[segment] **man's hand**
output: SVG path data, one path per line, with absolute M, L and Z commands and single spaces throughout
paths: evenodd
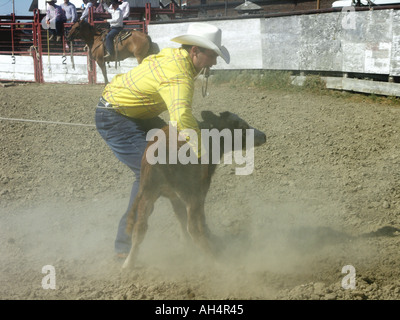
M 46 20 L 46 24 L 50 25 L 48 24 L 50 24 L 50 20 Z

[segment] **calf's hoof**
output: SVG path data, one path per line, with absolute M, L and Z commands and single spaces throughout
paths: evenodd
M 133 267 L 132 266 L 129 262 L 130 261 L 125 260 L 122 266 L 122 269 L 125 270 L 129 270 Z
M 125 270 L 132 270 L 134 266 L 134 264 L 135 264 L 133 259 L 130 259 L 129 255 L 125 260 L 122 266 L 122 269 Z

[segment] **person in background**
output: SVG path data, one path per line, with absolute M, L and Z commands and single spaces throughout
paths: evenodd
M 122 1 L 119 7 L 121 9 L 123 16 L 123 18 L 124 20 L 129 18 L 130 14 L 130 6 L 128 1 L 126 0 L 122 0 Z
M 65 3 L 61 4 L 61 8 L 65 11 L 66 21 L 68 23 L 73 23 L 77 21 L 77 13 L 75 5 L 68 0 L 64 0 L 64 2 Z
M 53 40 L 56 35 L 56 40 L 58 43 L 61 39 L 63 32 L 63 26 L 66 21 L 66 18 L 64 10 L 59 6 L 55 4 L 57 2 L 54 0 L 46 0 L 47 5 L 46 20 L 47 25 L 49 25 L 49 31 L 51 35 L 49 39 L 50 41 Z
M 106 13 L 106 9 L 105 11 L 102 1 L 102 0 L 99 1 L 101 2 L 97 3 L 96 4 L 96 8 L 94 10 L 95 13 Z
M 61 6 L 65 13 L 65 18 L 68 20 L 65 22 L 69 23 L 73 23 L 77 21 L 78 20 L 78 16 L 76 12 L 76 8 L 75 5 L 68 0 L 64 0 L 64 2 Z
M 80 21 L 85 20 L 87 22 L 88 22 L 89 10 L 89 8 L 93 6 L 93 3 L 91 1 L 87 0 L 82 0 L 84 4 L 84 10 L 80 18 Z
M 96 0 L 90 0 L 91 3 L 92 1 L 93 11 L 95 12 L 99 6 L 101 4 Z
M 102 1 L 103 0 L 100 0 L 99 3 L 96 3 L 96 7 L 97 8 L 93 9 L 94 15 L 94 20 L 97 21 L 102 21 L 105 23 L 97 23 L 97 26 L 101 27 L 99 28 L 107 29 L 108 27 L 108 26 L 107 22 L 105 22 L 103 14 L 107 13 L 107 12 L 104 8 Z
M 110 24 L 110 30 L 107 35 L 106 38 L 106 53 L 103 58 L 107 58 L 114 55 L 114 38 L 123 28 L 123 19 L 122 12 L 118 5 L 122 4 L 117 0 L 112 0 L 111 3 L 111 7 L 108 7 L 107 4 L 104 4 L 104 8 L 108 11 L 107 12 L 111 14 L 111 19 L 110 19 L 105 20 Z

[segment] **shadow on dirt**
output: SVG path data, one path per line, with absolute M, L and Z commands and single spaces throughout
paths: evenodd
M 262 239 L 254 239 L 253 234 L 244 232 L 239 235 L 226 235 L 221 237 L 213 236 L 213 240 L 216 245 L 218 250 L 223 254 L 228 254 L 232 259 L 232 254 L 237 258 L 240 256 L 247 255 L 251 252 L 260 252 L 271 251 L 271 247 L 279 248 L 282 252 L 290 250 L 302 254 L 323 250 L 324 248 L 363 238 L 386 237 L 395 237 L 400 235 L 400 228 L 389 226 L 385 226 L 374 231 L 355 236 L 328 227 L 318 226 L 320 227 L 303 226 L 284 231 L 278 230 L 270 232 Z
M 400 229 L 390 226 L 385 226 L 375 231 L 362 234 L 358 236 L 353 236 L 343 232 L 335 230 L 329 227 L 303 227 L 292 230 L 288 238 L 288 243 L 295 249 L 302 252 L 313 250 L 320 250 L 327 246 L 339 244 L 344 242 L 361 238 L 384 237 L 392 237 L 400 235 Z

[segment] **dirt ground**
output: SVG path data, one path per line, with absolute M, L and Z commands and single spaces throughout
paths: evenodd
M 206 260 L 197 249 L 184 243 L 170 204 L 164 199 L 159 200 L 150 219 L 149 230 L 141 248 L 137 267 L 131 272 L 121 271 L 122 262 L 114 259 L 113 244 L 118 222 L 128 203 L 133 174 L 117 160 L 93 127 L 95 107 L 103 87 L 99 85 L 21 84 L 0 88 L 0 117 L 50 121 L 46 123 L 0 120 L 0 300 L 45 299 L 66 300 L 109 299 L 128 300 L 200 299 L 298 299 L 323 300 L 400 299 L 400 237 L 395 228 L 400 228 L 400 107 L 391 100 L 351 94 L 277 90 L 228 84 L 210 85 L 208 98 L 201 97 L 201 87 L 196 88 L 194 110 L 196 117 L 203 110 L 234 112 L 267 134 L 267 143 L 255 150 L 255 169 L 251 175 L 239 176 L 234 174 L 235 165 L 223 164 L 218 167 L 206 202 L 206 214 L 210 229 L 226 244 L 220 263 L 216 265 Z M 41 268 L 53 265 L 56 275 L 56 289 L 43 289 L 42 282 L 47 273 Z M 85 124 L 89 126 L 75 126 L 51 122 Z

